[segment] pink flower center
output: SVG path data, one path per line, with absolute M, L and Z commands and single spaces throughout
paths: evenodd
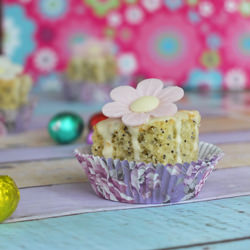
M 158 107 L 159 103 L 159 99 L 157 97 L 153 96 L 143 96 L 134 101 L 130 106 L 130 110 L 136 113 L 140 113 L 149 112 L 153 110 Z

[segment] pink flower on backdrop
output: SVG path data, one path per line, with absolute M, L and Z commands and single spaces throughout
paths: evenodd
M 35 84 L 41 75 L 44 75 L 50 73 L 54 71 L 58 71 L 61 61 L 60 54 L 56 47 L 50 46 L 45 46 L 41 45 L 27 58 L 25 72 L 29 74 L 33 79 Z
M 35 35 L 36 41 L 40 42 L 38 43 L 44 45 L 50 44 L 55 38 L 56 34 L 56 29 L 49 23 L 42 23 L 41 25 L 37 27 L 37 31 Z
M 201 45 L 195 27 L 185 20 L 182 15 L 162 13 L 152 16 L 138 30 L 135 42 L 135 46 L 134 49 L 138 56 L 139 63 L 143 71 L 150 77 L 158 77 L 164 79 L 174 79 L 178 82 L 182 81 L 187 75 L 190 70 L 196 65 Z
M 229 63 L 238 67 L 243 66 L 241 67 L 246 67 L 250 68 L 250 30 L 249 19 L 241 19 L 227 26 L 224 39 L 224 55 L 228 62 Z
M 128 25 L 123 25 L 123 26 L 118 28 L 116 36 L 116 41 L 123 49 L 128 50 L 133 50 L 132 48 L 135 41 L 136 41 L 137 37 L 136 31 L 133 29 Z
M 133 74 L 141 73 L 147 77 L 159 77 L 165 80 L 171 80 L 181 85 L 189 79 L 189 75 L 197 68 L 203 70 L 204 65 L 201 65 L 201 55 L 208 49 L 215 50 L 220 57 L 221 63 L 213 68 L 223 76 L 225 89 L 242 89 L 250 87 L 249 73 L 250 69 L 250 33 L 249 18 L 250 14 L 248 1 L 238 0 L 227 0 L 223 1 L 211 0 L 127 0 L 113 6 L 103 2 L 118 3 L 117 0 L 108 1 L 90 0 L 93 4 L 87 6 L 85 0 L 4 0 L 5 5 L 21 5 L 25 10 L 26 16 L 36 24 L 35 41 L 35 48 L 26 59 L 25 70 L 37 78 L 51 70 L 62 70 L 66 65 L 71 54 L 72 45 L 90 36 L 99 37 L 110 36 L 117 46 L 119 55 L 133 55 L 120 62 L 125 69 Z M 41 53 L 41 49 L 47 47 L 58 53 L 54 56 L 50 53 Z M 30 37 L 23 34 L 23 38 L 27 46 Z M 103 3 L 104 9 L 99 9 L 98 1 Z M 49 66 L 43 64 L 44 58 L 50 62 Z M 100 17 L 96 13 L 100 11 L 106 14 Z M 18 55 L 14 54 L 13 59 L 18 59 Z M 17 41 L 13 35 L 13 42 Z
M 39 20 L 39 23 L 49 20 L 51 22 L 57 22 L 64 19 L 68 17 L 68 14 L 70 10 L 70 1 L 66 0 L 37 0 L 35 1 L 29 1 L 28 12 L 38 20 Z
M 58 48 L 59 53 L 61 66 L 64 67 L 66 66 L 69 59 L 72 53 L 72 49 L 75 45 L 84 43 L 89 37 L 94 37 L 98 38 L 101 37 L 101 27 L 100 29 L 101 24 L 92 22 L 90 19 L 83 19 L 85 18 L 77 19 L 73 19 L 73 16 L 72 18 L 68 20 L 65 24 L 58 27 L 57 30 L 57 34 L 56 38 L 53 43 L 54 43 L 54 46 Z
M 34 66 L 39 72 L 46 73 L 54 71 L 57 67 L 59 59 L 58 58 L 59 54 L 51 47 L 40 47 L 36 52 L 33 57 L 33 62 Z

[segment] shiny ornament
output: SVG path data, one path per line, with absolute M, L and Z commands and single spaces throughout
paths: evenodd
M 89 129 L 93 129 L 94 126 L 99 122 L 108 118 L 109 117 L 107 117 L 100 112 L 101 113 L 97 113 L 92 116 L 91 117 L 89 121 Z
M 82 118 L 78 115 L 74 113 L 68 112 L 63 112 L 54 116 L 50 121 L 48 125 L 48 131 L 52 139 L 56 142 L 60 144 L 66 144 L 70 143 L 74 141 L 80 137 L 84 128 L 84 124 Z
M 14 181 L 8 176 L 0 176 L 0 222 L 2 222 L 10 216 L 16 209 L 20 199 L 20 193 Z
M 90 130 L 88 134 L 86 139 L 86 143 L 90 145 L 93 144 L 93 139 L 92 138 L 93 134 L 93 130 Z

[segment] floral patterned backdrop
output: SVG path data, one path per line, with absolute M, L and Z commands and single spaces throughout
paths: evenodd
M 38 84 L 47 85 L 52 82 L 58 82 L 58 75 L 66 66 L 69 59 L 72 45 L 84 41 L 89 36 L 111 38 L 114 42 L 114 50 L 117 56 L 121 74 L 129 75 L 161 78 L 168 83 L 181 85 L 187 88 L 202 88 L 240 90 L 250 87 L 250 1 L 241 0 L 107 0 L 5 0 L 4 11 L 4 50 L 14 61 L 25 65 L 25 69 L 36 79 Z

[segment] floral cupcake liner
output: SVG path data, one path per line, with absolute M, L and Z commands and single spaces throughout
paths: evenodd
M 113 81 L 111 82 L 101 84 L 97 84 L 93 82 L 85 82 L 79 81 L 81 82 L 72 81 L 69 79 L 64 75 L 61 76 L 61 81 L 63 85 L 63 94 L 66 100 L 70 101 L 74 101 L 76 100 L 88 103 L 93 102 L 105 102 L 109 100 L 109 94 L 112 88 L 122 85 L 127 84 L 128 80 L 129 80 L 128 77 L 119 77 Z
M 205 142 L 200 142 L 199 149 L 199 157 L 198 161 L 189 163 L 171 165 L 155 164 L 147 164 L 142 162 L 138 163 L 134 162 L 128 162 L 127 160 L 109 159 L 88 154 L 80 149 L 75 151 L 76 157 L 81 164 L 95 193 L 102 198 L 109 200 L 137 204 L 148 204 L 171 203 L 190 199 L 198 195 L 202 188 L 206 180 L 215 167 L 218 162 L 223 156 L 222 150 L 216 146 Z
M 3 117 L 4 123 L 7 128 L 8 131 L 11 132 L 18 132 L 26 130 L 28 126 L 32 116 L 33 110 L 35 106 L 36 101 L 33 99 L 26 104 L 17 109 L 5 110 L 7 109 L 0 109 L 0 116 Z

